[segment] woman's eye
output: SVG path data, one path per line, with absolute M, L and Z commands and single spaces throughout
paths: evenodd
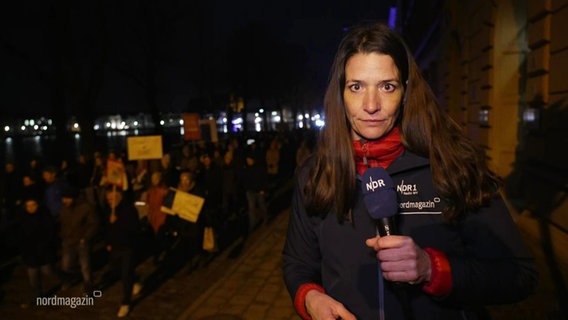
M 350 90 L 355 92 L 360 90 L 361 88 L 362 87 L 358 84 L 353 84 L 349 86 Z
M 381 86 L 383 90 L 387 92 L 391 92 L 395 90 L 396 88 L 396 86 L 390 83 L 386 83 Z

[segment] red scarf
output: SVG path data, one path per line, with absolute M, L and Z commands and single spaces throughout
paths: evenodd
M 404 149 L 401 142 L 399 127 L 394 127 L 387 135 L 380 138 L 380 139 L 371 141 L 359 140 L 352 141 L 355 154 L 355 159 L 357 172 L 362 175 L 367 168 L 374 167 L 382 167 L 386 169 L 402 152 Z

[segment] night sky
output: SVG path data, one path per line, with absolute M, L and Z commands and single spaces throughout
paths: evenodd
M 271 81 L 271 76 L 278 77 L 284 68 L 293 69 L 297 75 L 289 78 L 313 98 L 309 102 L 316 104 L 322 97 L 334 51 L 345 27 L 362 20 L 386 20 L 391 6 L 395 1 L 261 1 L 134 1 L 56 1 L 31 0 L 27 1 L 3 1 L 0 5 L 0 108 L 3 116 L 51 115 L 54 104 L 63 105 L 66 112 L 72 114 L 77 106 L 92 106 L 93 114 L 132 113 L 147 112 L 149 101 L 154 101 L 162 112 L 182 112 L 190 105 L 246 87 L 251 96 L 263 88 L 262 84 Z M 238 83 L 249 70 L 241 65 L 245 61 L 261 61 L 258 68 L 263 70 L 263 76 L 250 75 L 245 85 Z M 53 92 L 65 92 L 55 97 Z M 149 100 L 148 92 L 155 93 Z

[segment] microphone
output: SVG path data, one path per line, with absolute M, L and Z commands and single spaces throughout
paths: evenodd
M 392 179 L 386 170 L 380 166 L 367 169 L 364 173 L 362 180 L 362 185 L 363 199 L 366 207 L 371 217 L 377 221 L 377 227 L 380 236 L 393 235 L 397 233 L 393 217 L 398 213 L 398 205 L 397 196 Z
M 386 170 L 380 166 L 367 169 L 364 173 L 362 183 L 363 200 L 368 211 L 371 217 L 377 221 L 377 228 L 380 236 L 394 235 L 398 233 L 394 223 L 394 217 L 398 211 L 398 205 L 397 196 L 392 179 Z M 405 288 L 406 284 L 399 282 L 394 282 L 395 292 L 402 304 L 404 319 L 409 320 L 413 320 L 412 308 Z M 384 290 L 380 267 L 379 270 L 379 288 L 380 292 L 379 297 L 383 296 Z

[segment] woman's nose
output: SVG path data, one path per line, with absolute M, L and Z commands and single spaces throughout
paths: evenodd
M 365 95 L 364 102 L 364 110 L 369 113 L 374 113 L 380 110 L 380 100 L 378 94 L 373 90 L 369 92 L 368 91 Z

